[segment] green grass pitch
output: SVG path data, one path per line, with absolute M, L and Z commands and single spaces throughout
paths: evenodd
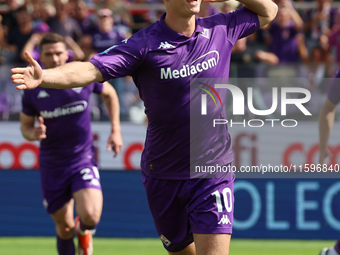
M 334 245 L 335 241 L 315 240 L 270 240 L 256 239 L 252 240 L 246 239 L 231 239 L 230 255 L 318 255 L 321 248 Z M 164 249 L 159 239 L 141 239 L 105 238 L 94 237 L 94 255 L 166 255 L 167 253 Z M 5 255 L 57 255 L 55 242 L 55 239 L 51 237 L 0 237 L 0 254 Z

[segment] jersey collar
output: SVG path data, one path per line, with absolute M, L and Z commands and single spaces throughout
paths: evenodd
M 175 41 L 179 40 L 180 41 L 189 39 L 190 38 L 173 30 L 166 25 L 164 21 L 166 14 L 167 13 L 163 13 L 160 18 L 159 24 L 162 31 L 163 30 L 167 36 L 171 41 Z M 203 28 L 198 24 L 198 20 L 196 18 L 196 26 L 195 31 L 192 37 L 202 33 L 204 32 Z

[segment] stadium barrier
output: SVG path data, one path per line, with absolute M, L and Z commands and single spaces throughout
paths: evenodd
M 339 201 L 340 181 L 332 179 L 321 179 L 317 180 L 303 179 L 235 179 L 235 204 L 233 238 L 316 239 L 333 239 L 337 237 L 340 229 L 340 212 Z M 152 218 L 148 208 L 145 192 L 142 184 L 140 171 L 101 171 L 101 177 L 104 196 L 104 205 L 102 218 L 95 236 L 102 237 L 157 237 Z M 53 222 L 43 208 L 40 190 L 40 179 L 37 171 L 27 170 L 18 170 L 14 171 L 2 170 L 0 174 L 0 236 L 54 236 L 54 226 Z

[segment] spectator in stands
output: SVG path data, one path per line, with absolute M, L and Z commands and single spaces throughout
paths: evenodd
M 335 24 L 332 27 L 329 37 L 329 50 L 332 51 L 330 52 L 335 51 L 336 55 L 336 61 L 339 67 L 340 65 L 340 9 L 339 9 L 336 14 Z
M 49 19 L 50 19 L 56 15 L 56 10 L 54 5 L 48 2 L 47 2 L 43 4 L 40 9 L 40 21 L 43 22 L 47 23 Z
M 84 1 L 78 0 L 74 3 L 74 17 L 75 19 L 78 23 L 82 31 L 82 36 L 78 42 L 79 45 L 82 49 L 85 55 L 85 59 L 89 59 L 89 57 L 93 54 L 92 43 L 92 39 L 90 35 L 96 31 L 97 29 L 97 17 L 96 13 L 90 13 L 89 9 L 87 5 Z
M 2 56 L 4 55 L 3 52 L 3 44 L 1 42 L 4 42 L 5 40 L 5 35 L 4 26 L 2 24 L 2 20 L 3 18 L 1 14 L 0 14 L 0 65 L 2 65 L 5 61 L 4 57 Z
M 309 61 L 308 60 L 308 52 L 305 43 L 305 38 L 302 32 L 303 26 L 303 21 L 302 19 L 295 9 L 290 0 L 281 1 L 279 8 L 278 14 L 274 22 L 273 22 L 266 28 L 269 32 L 268 42 L 269 46 L 269 52 L 258 51 L 256 56 L 258 59 L 267 63 L 275 65 L 279 63 L 299 63 L 301 59 L 305 62 Z
M 84 35 L 82 39 L 82 44 L 88 53 L 90 51 L 90 55 L 86 57 L 90 59 L 94 54 L 102 52 L 106 50 L 121 41 L 127 38 L 128 35 L 123 32 L 119 30 L 114 26 L 115 22 L 112 11 L 106 8 L 102 8 L 97 13 L 97 30 L 93 31 L 91 35 Z M 124 78 L 117 78 L 109 81 L 115 89 L 118 95 L 120 101 L 122 101 L 122 97 L 124 93 Z M 122 119 L 125 119 L 127 110 L 122 106 L 120 107 L 121 111 L 121 115 Z
M 82 33 L 81 29 L 77 21 L 71 17 L 70 16 L 67 9 L 67 0 L 54 0 L 54 4 L 56 9 L 56 13 L 55 17 L 50 18 L 47 23 L 50 27 L 51 31 L 59 34 L 65 37 L 70 36 L 73 40 L 77 41 L 81 39 Z
M 41 64 L 39 57 L 40 55 L 40 46 L 41 40 L 50 30 L 49 26 L 45 23 L 40 23 L 39 25 L 34 28 L 34 32 L 23 48 L 22 52 L 21 53 L 22 58 L 24 59 L 24 54 L 26 51 L 30 53 L 34 59 L 38 61 Z M 67 36 L 66 38 L 65 36 L 65 41 L 68 48 L 68 58 L 67 62 L 84 60 L 85 56 L 84 52 L 82 50 L 79 46 L 71 37 Z
M 328 38 L 330 30 L 334 23 L 335 15 L 335 10 L 331 7 L 330 2 L 333 0 L 316 0 L 317 4 L 317 8 L 312 10 L 308 12 L 305 24 L 305 31 L 307 35 L 308 48 L 310 49 L 320 44 L 322 48 L 326 50 L 328 45 Z
M 320 87 L 325 78 L 331 77 L 332 70 L 331 65 L 332 67 L 332 60 L 329 54 L 320 46 L 315 46 L 311 51 L 309 65 L 308 64 L 309 77 L 311 82 L 311 86 L 312 88 L 316 88 Z M 325 91 L 326 88 L 319 88 L 321 89 Z
M 19 0 L 5 0 L 6 4 L 8 8 L 6 12 L 4 13 L 2 13 L 2 22 L 1 22 L 4 27 L 5 35 L 9 30 L 13 29 L 18 26 L 17 21 L 17 16 L 19 8 L 23 5 L 19 4 Z
M 33 24 L 31 14 L 26 7 L 20 7 L 17 11 L 16 21 L 18 26 L 13 28 L 9 30 L 5 40 L 0 42 L 1 47 L 6 49 L 13 54 L 12 56 L 7 58 L 7 62 L 11 63 L 15 63 L 21 65 L 26 65 L 26 61 L 21 58 L 20 54 L 25 44 L 29 39 L 33 33 Z
M 232 50 L 231 61 L 230 73 L 230 77 L 257 77 L 258 73 L 257 69 L 258 69 L 256 54 L 259 50 L 265 51 L 266 49 L 262 34 L 262 30 L 259 30 L 246 37 L 239 39 L 235 44 Z M 242 5 L 239 1 L 233 0 L 222 3 L 221 7 L 221 12 L 226 13 L 232 12 L 241 7 Z
M 93 50 L 93 54 L 97 53 L 102 52 L 107 49 L 119 42 L 127 38 L 128 35 L 120 30 L 114 26 L 115 22 L 112 11 L 106 8 L 102 8 L 104 9 L 99 10 L 97 14 L 97 29 L 91 33 L 91 41 L 92 41 L 91 45 Z
M 83 34 L 90 34 L 95 30 L 96 26 L 96 17 L 90 13 L 87 5 L 84 1 L 78 0 L 73 4 L 75 4 L 74 9 L 74 17 L 78 23 L 81 29 Z
M 41 10 L 46 0 L 25 0 L 24 6 L 29 10 L 32 16 L 32 19 L 35 26 L 35 22 L 41 23 L 39 22 L 41 22 L 40 18 Z
M 27 51 L 32 55 L 34 59 L 38 60 L 39 59 L 40 51 L 39 46 L 41 39 L 44 35 L 50 31 L 50 30 L 49 26 L 45 23 L 40 23 L 40 24 L 36 26 L 33 30 L 33 33 L 29 39 L 24 46 L 21 52 L 21 56 L 24 60 L 24 52 Z
M 103 0 L 103 5 L 99 8 L 96 9 L 99 10 L 105 8 L 109 9 L 112 11 L 116 26 L 122 26 L 126 28 L 130 28 L 125 32 L 131 32 L 131 30 L 130 30 L 133 26 L 134 22 L 129 10 L 125 7 L 128 5 L 127 1 L 123 0 Z

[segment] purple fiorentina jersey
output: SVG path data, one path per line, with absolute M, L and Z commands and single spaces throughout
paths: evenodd
M 256 14 L 244 8 L 242 8 L 232 13 L 222 13 L 205 18 L 196 19 L 196 30 L 190 38 L 169 29 L 164 22 L 165 13 L 161 19 L 145 29 L 139 31 L 130 38 L 125 40 L 101 53 L 96 55 L 90 60 L 101 72 L 105 80 L 132 75 L 144 103 L 148 121 L 147 136 L 141 162 L 141 168 L 147 174 L 155 178 L 178 179 L 189 179 L 190 171 L 190 80 L 198 78 L 227 78 L 229 74 L 230 59 L 232 47 L 239 38 L 244 37 L 259 29 L 259 21 Z M 214 152 L 210 159 L 211 163 L 227 164 L 233 160 L 230 137 L 226 124 L 224 127 L 225 139 L 219 137 L 210 129 L 205 131 L 206 136 L 209 136 L 210 143 L 206 143 L 200 149 L 202 154 L 208 151 Z M 225 116 L 224 106 L 220 113 L 221 117 Z M 220 97 L 225 98 L 226 93 Z
M 340 101 L 340 84 L 339 80 L 340 76 L 340 68 L 335 75 L 333 80 L 332 81 L 328 90 L 328 97 L 331 102 L 335 104 L 338 104 Z
M 89 99 L 92 92 L 100 94 L 103 88 L 103 83 L 93 83 L 83 88 L 79 88 L 60 90 L 39 87 L 33 90 L 25 90 L 22 99 L 23 113 L 30 116 L 42 116 L 44 119 L 44 123 L 47 127 L 46 132 L 47 138 L 42 140 L 40 144 L 40 168 L 48 170 L 60 170 L 70 166 L 77 166 L 93 160 L 94 153 L 92 142 L 93 140 L 91 128 L 91 121 Z

